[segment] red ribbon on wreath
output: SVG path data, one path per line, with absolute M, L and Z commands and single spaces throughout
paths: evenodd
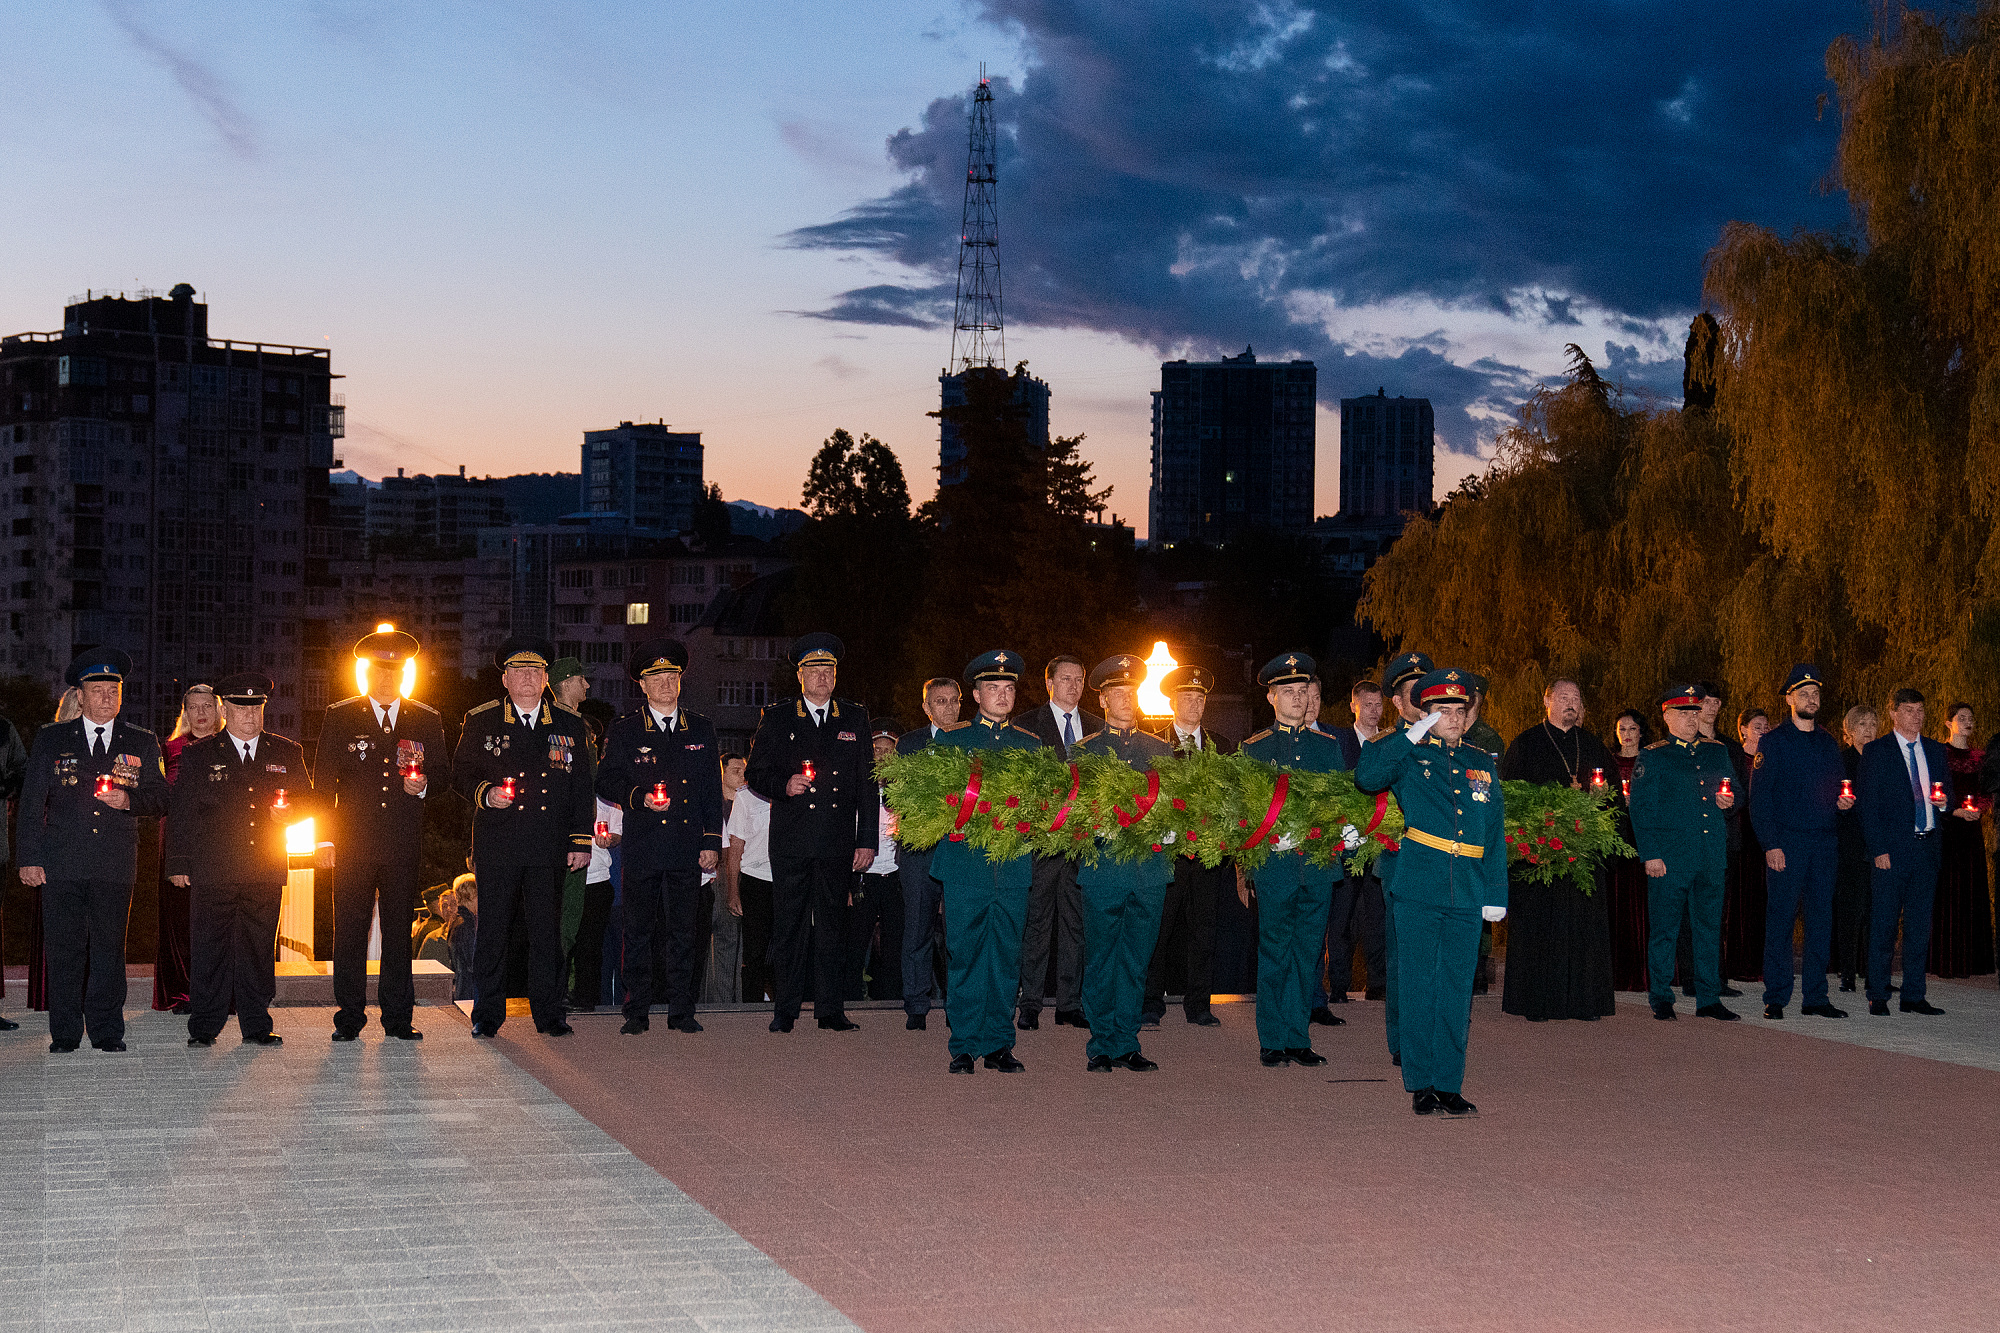
M 1289 774 L 1281 771 L 1277 777 L 1274 794 L 1263 821 L 1247 841 L 1242 844 L 1239 850 L 1247 850 L 1255 846 L 1269 834 L 1277 821 L 1282 806 L 1288 792 L 1289 782 Z
M 968 782 L 958 804 L 958 811 L 953 828 L 954 832 L 962 830 L 976 807 L 983 780 L 980 768 L 975 764 L 971 770 Z
M 1385 818 L 1389 794 L 1385 791 L 1376 794 L 1374 810 L 1371 820 L 1363 831 L 1364 835 L 1375 835 L 1378 842 L 1390 851 L 1400 850 L 1398 841 L 1374 834 Z
M 1072 783 L 1061 809 L 1050 824 L 1050 832 L 1060 831 L 1064 827 L 1080 789 L 1080 774 L 1076 764 L 1070 764 Z
M 1147 789 L 1144 795 L 1135 799 L 1135 813 L 1128 814 L 1113 801 L 1113 811 L 1121 826 L 1126 827 L 1143 820 L 1157 802 L 1160 789 L 1160 778 L 1158 770 L 1150 770 L 1147 775 Z

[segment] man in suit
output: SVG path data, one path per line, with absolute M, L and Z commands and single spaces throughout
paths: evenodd
M 1179 962 L 1183 980 L 1183 1010 L 1186 1022 L 1200 1026 L 1219 1026 L 1211 1005 L 1216 914 L 1219 897 L 1235 880 L 1234 864 L 1226 860 L 1211 871 L 1194 855 L 1173 857 L 1173 874 L 1163 901 L 1157 940 L 1147 972 L 1141 1026 L 1156 1026 L 1165 1015 L 1167 974 L 1171 964 Z M 1162 678 L 1160 690 L 1172 702 L 1173 715 L 1152 732 L 1178 753 L 1203 752 L 1227 755 L 1235 751 L 1235 742 L 1204 724 L 1206 704 L 1215 682 L 1214 674 L 1203 666 L 1179 666 Z
M 595 763 L 583 717 L 554 701 L 546 685 L 554 648 L 545 640 L 515 635 L 502 643 L 495 655 L 504 694 L 467 712 L 451 768 L 453 785 L 474 807 L 472 853 L 482 904 L 475 946 L 472 1036 L 492 1039 L 506 1020 L 506 961 L 514 921 L 523 921 L 529 949 L 528 1000 L 537 1031 L 554 1038 L 572 1035 L 564 1003 L 561 893 L 566 872 L 588 868 L 593 835 Z
M 74 1052 L 86 1031 L 94 1049 L 125 1051 L 123 1007 L 126 996 L 126 930 L 136 873 L 137 818 L 165 814 L 169 796 L 159 744 L 153 733 L 121 720 L 123 682 L 132 669 L 129 656 L 118 649 L 89 649 L 70 664 L 64 680 L 80 690 L 82 715 L 70 722 L 43 726 L 36 734 L 18 814 L 19 873 L 23 883 L 41 890 L 48 983 L 50 1052 Z
M 424 813 L 432 778 L 440 774 L 440 789 L 449 788 L 449 763 L 441 719 L 434 709 L 400 694 L 405 663 L 417 658 L 421 646 L 414 636 L 389 627 L 363 637 L 354 645 L 354 659 L 365 664 L 366 692 L 328 707 L 319 736 L 317 790 L 332 806 L 332 840 L 335 846 L 333 982 L 337 1010 L 332 1041 L 352 1042 L 366 1023 L 367 948 L 379 901 L 382 947 L 378 983 L 378 1002 L 384 1031 L 400 1040 L 421 1040 L 422 1033 L 413 1028 L 414 990 L 408 929 L 419 884 Z
M 862 706 L 833 696 L 844 645 L 833 634 L 817 633 L 796 639 L 792 653 L 802 696 L 766 708 L 751 746 L 747 785 L 771 803 L 769 843 L 773 880 L 772 952 L 775 976 L 772 1032 L 791 1032 L 803 1004 L 810 943 L 816 1021 L 821 1029 L 848 1032 L 859 1027 L 845 1016 L 843 965 L 846 911 L 852 876 L 871 865 L 876 849 L 878 800 L 869 717 Z
M 1081 1008 L 1083 921 L 1076 861 L 1063 857 L 1035 857 L 1022 944 L 1018 1028 L 1037 1030 L 1047 982 L 1052 934 L 1055 957 L 1055 1024 L 1087 1027 Z M 1086 681 L 1085 668 L 1080 659 L 1064 654 L 1050 660 L 1043 676 L 1048 703 L 1015 720 L 1013 726 L 1060 750 L 1066 760 L 1084 737 L 1103 729 L 1104 719 L 1079 708 Z
M 933 850 L 900 844 L 897 849 L 904 906 L 901 972 L 907 1030 L 925 1030 L 935 985 L 936 936 L 940 926 L 941 886 L 930 873 Z M 920 752 L 957 723 L 961 709 L 961 688 L 956 678 L 940 677 L 927 680 L 922 688 L 926 724 L 902 735 L 895 744 L 898 755 Z
M 1366 968 L 1366 1000 L 1383 1000 L 1385 993 L 1384 899 L 1381 879 L 1372 864 L 1367 873 L 1351 879 L 1351 905 L 1345 920 L 1330 916 L 1326 969 L 1325 1005 L 1345 1003 L 1352 981 L 1353 955 L 1358 941 Z M 1352 724 L 1331 729 L 1350 771 L 1358 764 L 1361 748 L 1379 734 L 1385 703 L 1382 687 L 1373 680 L 1359 679 L 1350 689 Z M 1321 998 L 1316 994 L 1314 1019 L 1319 1022 Z M 1330 1006 L 1326 1017 L 1333 1017 Z
M 1863 753 L 1856 786 L 1867 849 L 1873 860 L 1868 988 L 1870 1015 L 1887 1016 L 1893 950 L 1900 917 L 1904 964 L 1900 1011 L 1933 1016 L 1945 1012 L 1928 1003 L 1925 972 L 1940 859 L 1941 819 L 1954 802 L 1953 782 L 1943 745 L 1923 735 L 1926 702 L 1919 690 L 1905 688 L 1896 690 L 1891 700 L 1891 730 L 1870 743 Z
M 622 880 L 623 975 L 627 988 L 622 1035 L 647 1033 L 656 986 L 653 970 L 656 936 L 665 933 L 667 967 L 663 987 L 669 1010 L 669 1029 L 699 1033 L 694 982 L 701 875 L 719 866 L 724 818 L 719 747 L 712 721 L 679 705 L 688 652 L 678 640 L 656 639 L 638 645 L 627 667 L 645 695 L 645 705 L 614 722 L 607 735 L 603 764 L 594 783 L 598 798 L 622 811 Z
M 183 749 L 167 822 L 166 869 L 175 883 L 190 889 L 191 933 L 190 1046 L 213 1047 L 234 1002 L 244 1043 L 266 1046 L 281 1045 L 268 1009 L 275 995 L 274 959 L 278 921 L 289 864 L 285 831 L 296 822 L 322 814 L 299 743 L 263 730 L 264 709 L 274 685 L 258 673 L 244 672 L 223 679 L 215 686 L 226 724 L 222 730 Z

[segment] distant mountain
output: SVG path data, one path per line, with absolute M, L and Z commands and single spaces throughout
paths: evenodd
M 803 511 L 788 508 L 776 509 L 744 500 L 734 500 L 727 502 L 731 512 L 731 530 L 734 535 L 754 537 L 766 541 L 777 539 L 796 530 L 806 522 L 807 516 Z
M 580 474 L 562 473 L 536 473 L 507 476 L 497 479 L 507 499 L 508 507 L 520 525 L 552 525 L 562 516 L 576 512 L 581 506 Z

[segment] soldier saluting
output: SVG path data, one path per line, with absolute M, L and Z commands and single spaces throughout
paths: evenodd
M 75 659 L 66 672 L 65 682 L 80 689 L 82 716 L 69 722 L 44 726 L 36 734 L 18 814 L 18 863 L 23 884 L 40 887 L 48 964 L 50 1052 L 74 1052 L 87 1029 L 93 1048 L 124 1052 L 126 929 L 136 871 L 137 817 L 164 815 L 169 797 L 159 745 L 153 733 L 120 720 L 123 681 L 131 670 L 130 656 L 116 649 L 93 649 Z
M 529 947 L 529 999 L 536 1030 L 555 1038 L 573 1034 L 566 1020 L 562 980 L 561 891 L 566 870 L 587 868 L 592 844 L 594 764 L 583 717 L 554 701 L 546 685 L 554 648 L 544 640 L 516 635 L 503 642 L 494 657 L 501 670 L 503 696 L 468 711 L 452 764 L 453 785 L 475 808 L 472 851 L 481 907 L 475 946 L 473 1036 L 493 1038 L 506 1019 L 505 968 L 510 928 L 517 917 L 524 919 Z
M 366 692 L 330 706 L 325 713 L 318 748 L 318 792 L 332 804 L 332 838 L 338 859 L 334 887 L 333 985 L 337 1006 L 332 1041 L 353 1041 L 366 1022 L 367 946 L 379 897 L 382 949 L 377 993 L 382 1025 L 389 1035 L 406 1041 L 423 1038 L 412 1025 L 414 1000 L 409 928 L 419 881 L 425 802 L 434 780 L 449 788 L 449 763 L 441 719 L 433 708 L 400 695 L 405 665 L 419 654 L 420 643 L 413 635 L 385 627 L 357 641 L 352 654 L 366 666 Z

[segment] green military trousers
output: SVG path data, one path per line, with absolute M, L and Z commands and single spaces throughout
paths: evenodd
M 1648 998 L 1654 1005 L 1673 1004 L 1678 937 L 1685 912 L 1691 924 L 1694 978 L 1698 1007 L 1720 1003 L 1720 929 L 1725 893 L 1722 874 L 1711 870 L 1677 870 L 1670 864 L 1667 875 L 1657 878 L 1648 876 Z
M 946 1010 L 951 1054 L 983 1056 L 1014 1046 L 1013 1012 L 1020 981 L 1019 970 L 1029 886 L 999 887 L 989 880 L 942 880 L 948 962 Z
M 1120 1057 L 1140 1050 L 1138 1032 L 1147 973 L 1158 935 L 1168 883 L 1143 886 L 1081 885 L 1084 932 L 1082 1003 L 1091 1034 L 1086 1050 L 1087 1055 Z
M 1309 1026 L 1314 979 L 1322 952 L 1332 893 L 1331 886 L 1268 884 L 1262 878 L 1256 883 L 1259 941 L 1256 999 L 1256 1018 L 1260 1048 L 1290 1050 L 1310 1047 Z
M 1397 853 L 1384 852 L 1375 862 L 1375 871 L 1382 883 L 1385 898 L 1384 925 L 1384 960 L 1385 976 L 1382 981 L 1385 1006 L 1385 1029 L 1388 1048 L 1393 1058 L 1400 1058 L 1398 986 L 1398 944 L 1392 887 Z
M 1392 897 L 1389 903 L 1397 944 L 1391 994 L 1397 996 L 1401 1068 L 1406 1091 L 1462 1092 L 1472 989 L 1482 922 L 1478 904 L 1450 907 Z

